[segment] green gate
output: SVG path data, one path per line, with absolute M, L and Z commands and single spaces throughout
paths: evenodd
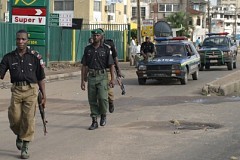
M 91 30 L 100 27 L 105 29 L 105 35 L 106 39 L 112 39 L 115 43 L 118 53 L 118 57 L 120 61 L 126 61 L 126 56 L 128 52 L 127 45 L 130 40 L 130 25 L 120 25 L 108 24 L 99 26 L 99 25 L 88 24 L 83 26 L 83 30 L 77 30 L 65 29 L 61 27 L 57 27 L 51 26 L 49 28 L 49 53 L 45 53 L 46 51 L 45 46 L 32 46 L 31 48 L 39 51 L 45 61 L 47 60 L 50 62 L 57 62 L 64 61 L 73 62 L 80 61 L 82 57 L 85 48 L 88 44 L 88 40 L 91 35 Z M 0 60 L 7 53 L 15 49 L 16 47 L 16 42 L 15 40 L 16 36 L 16 32 L 21 29 L 27 30 L 27 24 L 0 23 L 0 40 L 1 38 L 0 47 Z
M 91 36 L 91 30 L 81 30 L 76 32 L 76 60 L 79 61 L 80 61 L 84 51 L 84 49 L 88 44 L 88 40 Z M 117 49 L 118 55 L 118 59 L 122 61 L 124 60 L 124 36 L 122 31 L 105 31 L 105 38 L 108 39 L 112 39 L 114 42 Z

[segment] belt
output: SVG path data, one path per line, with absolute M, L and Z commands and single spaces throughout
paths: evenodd
M 90 76 L 96 76 L 97 75 L 106 73 L 106 70 L 104 69 L 100 70 L 90 69 L 88 71 Z
M 25 81 L 22 81 L 18 82 L 14 82 L 13 84 L 16 86 L 26 86 L 30 84 L 29 82 Z

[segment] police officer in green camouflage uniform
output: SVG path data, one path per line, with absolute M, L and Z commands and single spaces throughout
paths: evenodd
M 99 29 L 94 29 L 96 30 L 91 31 L 93 39 L 93 43 L 85 47 L 84 52 L 81 63 L 82 63 L 81 74 L 81 89 L 85 91 L 85 78 L 87 70 L 86 68 L 88 68 L 88 99 L 90 107 L 91 114 L 90 115 L 92 118 L 92 123 L 90 127 L 89 126 L 89 130 L 93 130 L 97 128 L 98 128 L 97 116 L 101 117 L 100 121 L 100 125 L 103 126 L 106 124 L 106 116 L 107 110 L 109 106 L 108 99 L 108 87 L 114 87 L 114 62 L 112 56 L 111 56 L 109 47 L 102 43 L 101 42 L 101 41 L 103 37 L 103 31 Z M 108 82 L 108 74 L 106 70 L 108 68 L 110 68 L 111 78 L 110 82 L 109 80 Z

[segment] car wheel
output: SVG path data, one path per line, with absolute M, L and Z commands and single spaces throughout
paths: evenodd
M 188 81 L 188 72 L 186 66 L 185 68 L 185 74 L 183 79 L 180 79 L 180 81 L 182 85 L 186 85 Z
M 237 68 L 236 64 L 236 60 L 233 64 L 233 68 L 236 69 Z
M 205 64 L 205 68 L 207 69 L 210 69 L 210 64 Z
M 199 71 L 203 71 L 204 67 L 204 64 L 201 64 L 199 70 Z
M 139 85 L 145 85 L 146 83 L 146 79 L 144 78 L 138 78 L 138 81 Z
M 227 62 L 227 66 L 228 70 L 233 70 L 233 62 L 232 61 L 228 63 Z
M 192 79 L 194 80 L 198 80 L 198 76 L 199 76 L 198 70 L 196 71 L 192 74 Z

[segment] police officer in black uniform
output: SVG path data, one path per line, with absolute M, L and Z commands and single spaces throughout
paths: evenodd
M 85 47 L 84 52 L 81 63 L 82 63 L 81 74 L 81 89 L 85 91 L 85 78 L 87 69 L 88 71 L 88 80 L 87 78 L 88 86 L 88 99 L 90 106 L 91 113 L 90 115 L 92 118 L 92 123 L 90 127 L 89 126 L 89 130 L 93 130 L 97 128 L 98 128 L 98 124 L 97 119 L 98 116 L 101 116 L 100 123 L 101 126 L 104 126 L 106 123 L 106 118 L 107 108 L 109 107 L 108 98 L 108 87 L 114 87 L 114 64 L 112 56 L 111 56 L 109 47 L 102 43 L 103 33 L 100 29 L 96 29 L 96 30 L 91 31 L 93 38 L 93 43 Z M 110 82 L 108 82 L 108 77 L 107 68 L 110 68 L 111 78 Z
M 38 56 L 27 47 L 28 41 L 28 33 L 24 30 L 19 30 L 16 34 L 16 41 L 17 49 L 5 55 L 4 56 L 0 64 L 0 78 L 3 79 L 5 75 L 8 70 L 10 71 L 11 83 L 13 84 L 11 88 L 12 95 L 11 98 L 11 103 L 8 109 L 8 116 L 10 124 L 11 129 L 17 137 L 16 141 L 16 145 L 19 150 L 21 150 L 21 159 L 28 159 L 29 157 L 28 146 L 29 148 L 29 142 L 33 140 L 34 133 L 35 129 L 35 114 L 37 103 L 37 99 L 39 88 L 43 95 L 42 104 L 45 108 L 46 99 L 45 84 L 44 80 L 45 76 L 42 59 Z
M 146 41 L 141 44 L 141 53 L 145 60 L 146 60 L 150 57 L 148 56 L 153 56 L 153 55 L 155 51 L 154 44 L 151 42 L 150 37 L 146 37 L 145 40 Z

